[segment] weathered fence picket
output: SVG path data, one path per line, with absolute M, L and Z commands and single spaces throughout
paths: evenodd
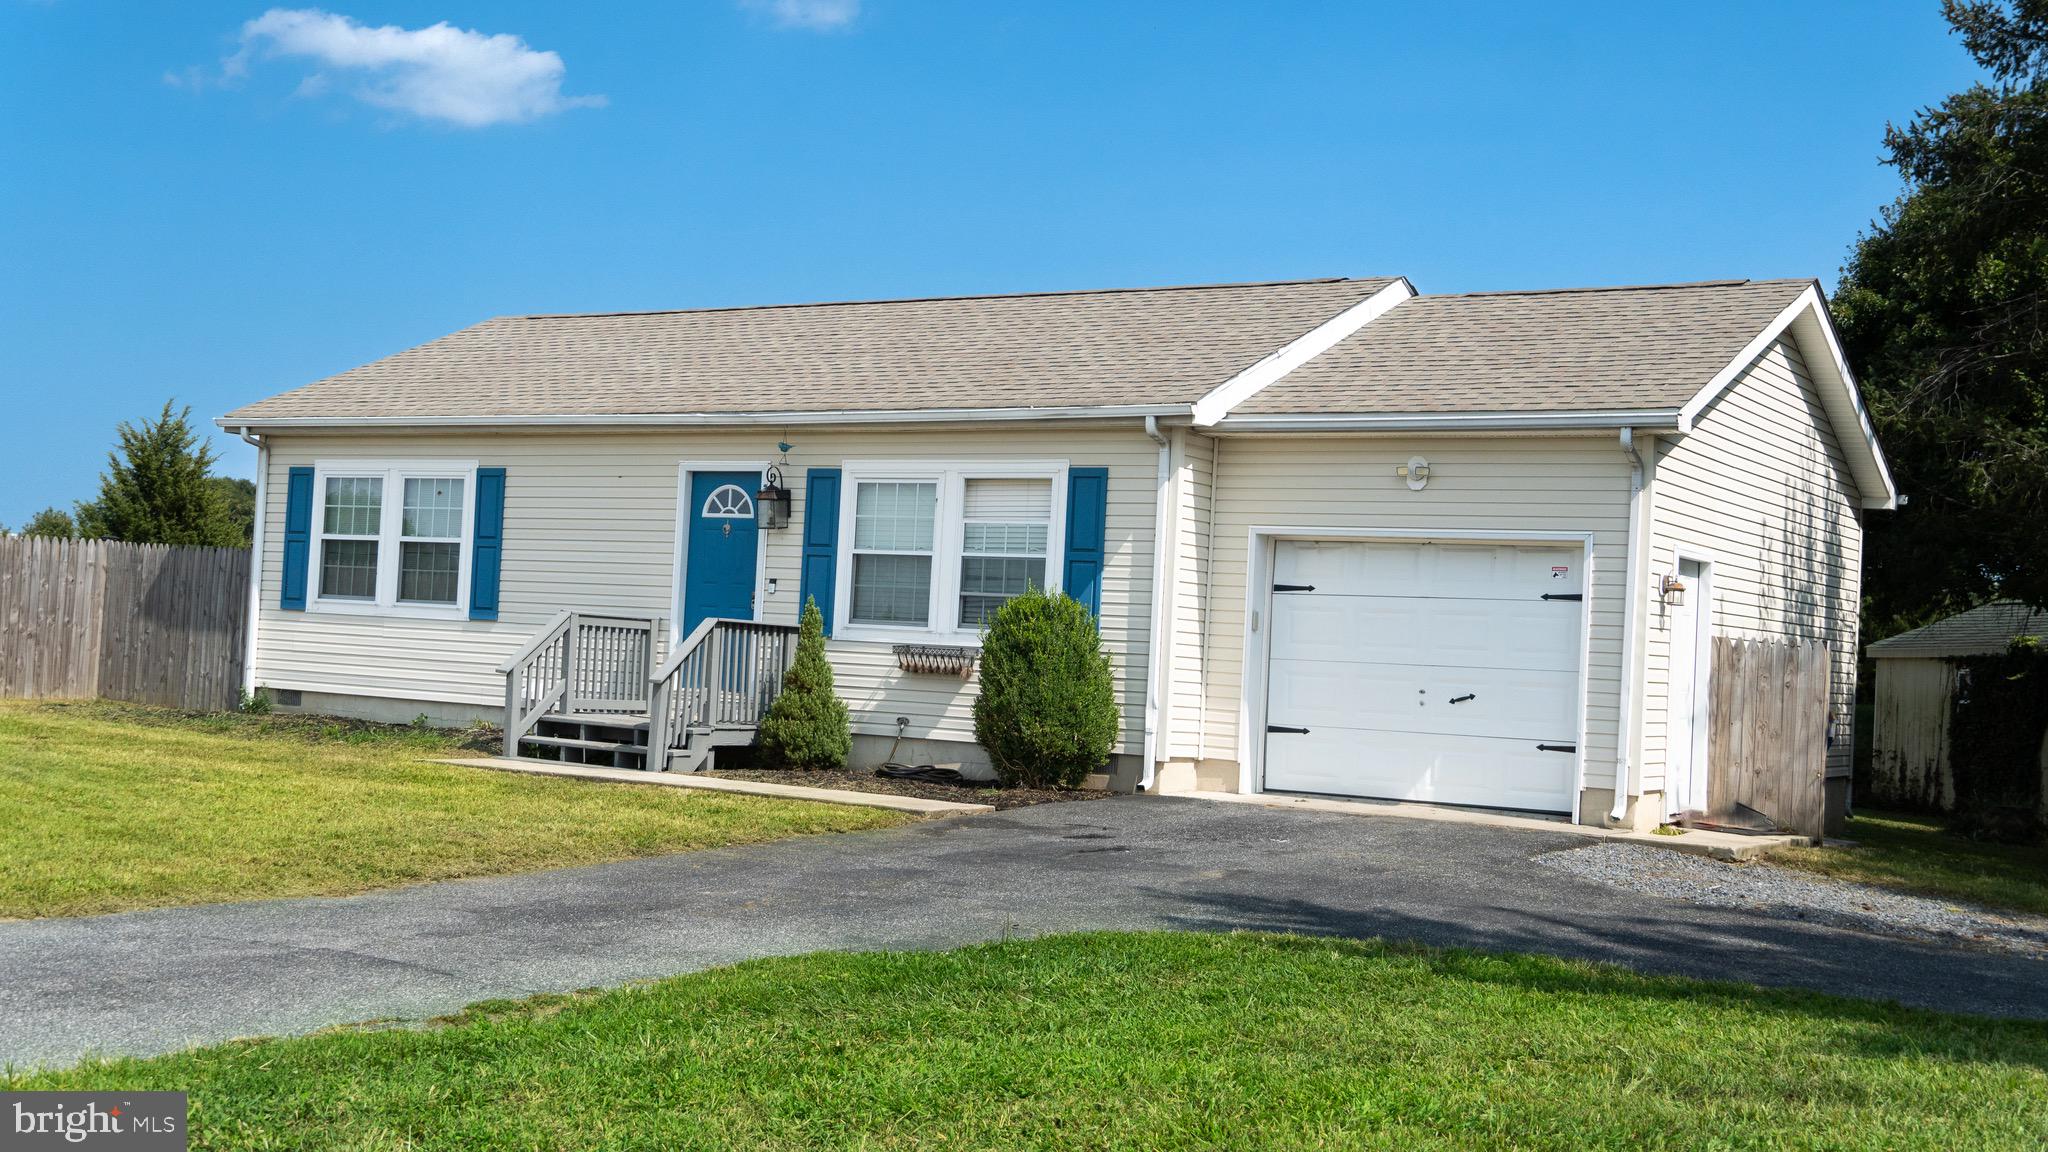
M 1709 734 L 1709 812 L 1723 816 L 1744 805 L 1803 835 L 1821 837 L 1824 833 L 1827 734 L 1831 665 L 1827 645 L 1817 642 L 1786 642 L 1714 637 Z
M 102 697 L 193 709 L 216 710 L 234 707 L 241 684 L 248 599 L 249 553 L 247 549 L 180 547 L 92 541 L 0 537 L 0 696 L 27 698 Z

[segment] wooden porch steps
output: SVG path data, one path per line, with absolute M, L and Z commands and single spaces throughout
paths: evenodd
M 613 769 L 695 772 L 705 767 L 718 748 L 750 744 L 794 657 L 796 626 L 717 618 L 703 620 L 659 662 L 662 619 L 587 613 L 564 610 L 499 668 L 506 678 L 505 757 L 523 761 Z

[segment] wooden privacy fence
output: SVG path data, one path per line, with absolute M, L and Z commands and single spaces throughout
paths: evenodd
M 1825 788 L 1831 660 L 1825 643 L 1752 640 L 1714 637 L 1709 734 L 1709 814 L 1725 815 L 1744 805 L 1801 834 L 1817 838 L 1824 834 Z
M 98 697 L 192 709 L 219 710 L 235 707 L 242 679 L 250 555 L 247 549 L 139 545 L 119 542 L 0 537 L 0 697 Z

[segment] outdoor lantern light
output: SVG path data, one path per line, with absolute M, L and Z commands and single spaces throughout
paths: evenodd
M 758 527 L 765 529 L 780 529 L 789 525 L 791 508 L 791 495 L 788 489 L 782 486 L 782 478 L 779 466 L 771 465 L 764 474 L 762 486 L 756 495 L 755 508 Z
M 1683 606 L 1686 584 L 1675 574 L 1665 574 L 1660 581 L 1659 590 L 1663 603 L 1669 606 Z

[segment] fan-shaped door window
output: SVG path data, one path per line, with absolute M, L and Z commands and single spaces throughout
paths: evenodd
M 707 495 L 700 513 L 705 518 L 736 519 L 751 519 L 756 515 L 752 496 L 745 489 L 733 484 L 723 484 Z

